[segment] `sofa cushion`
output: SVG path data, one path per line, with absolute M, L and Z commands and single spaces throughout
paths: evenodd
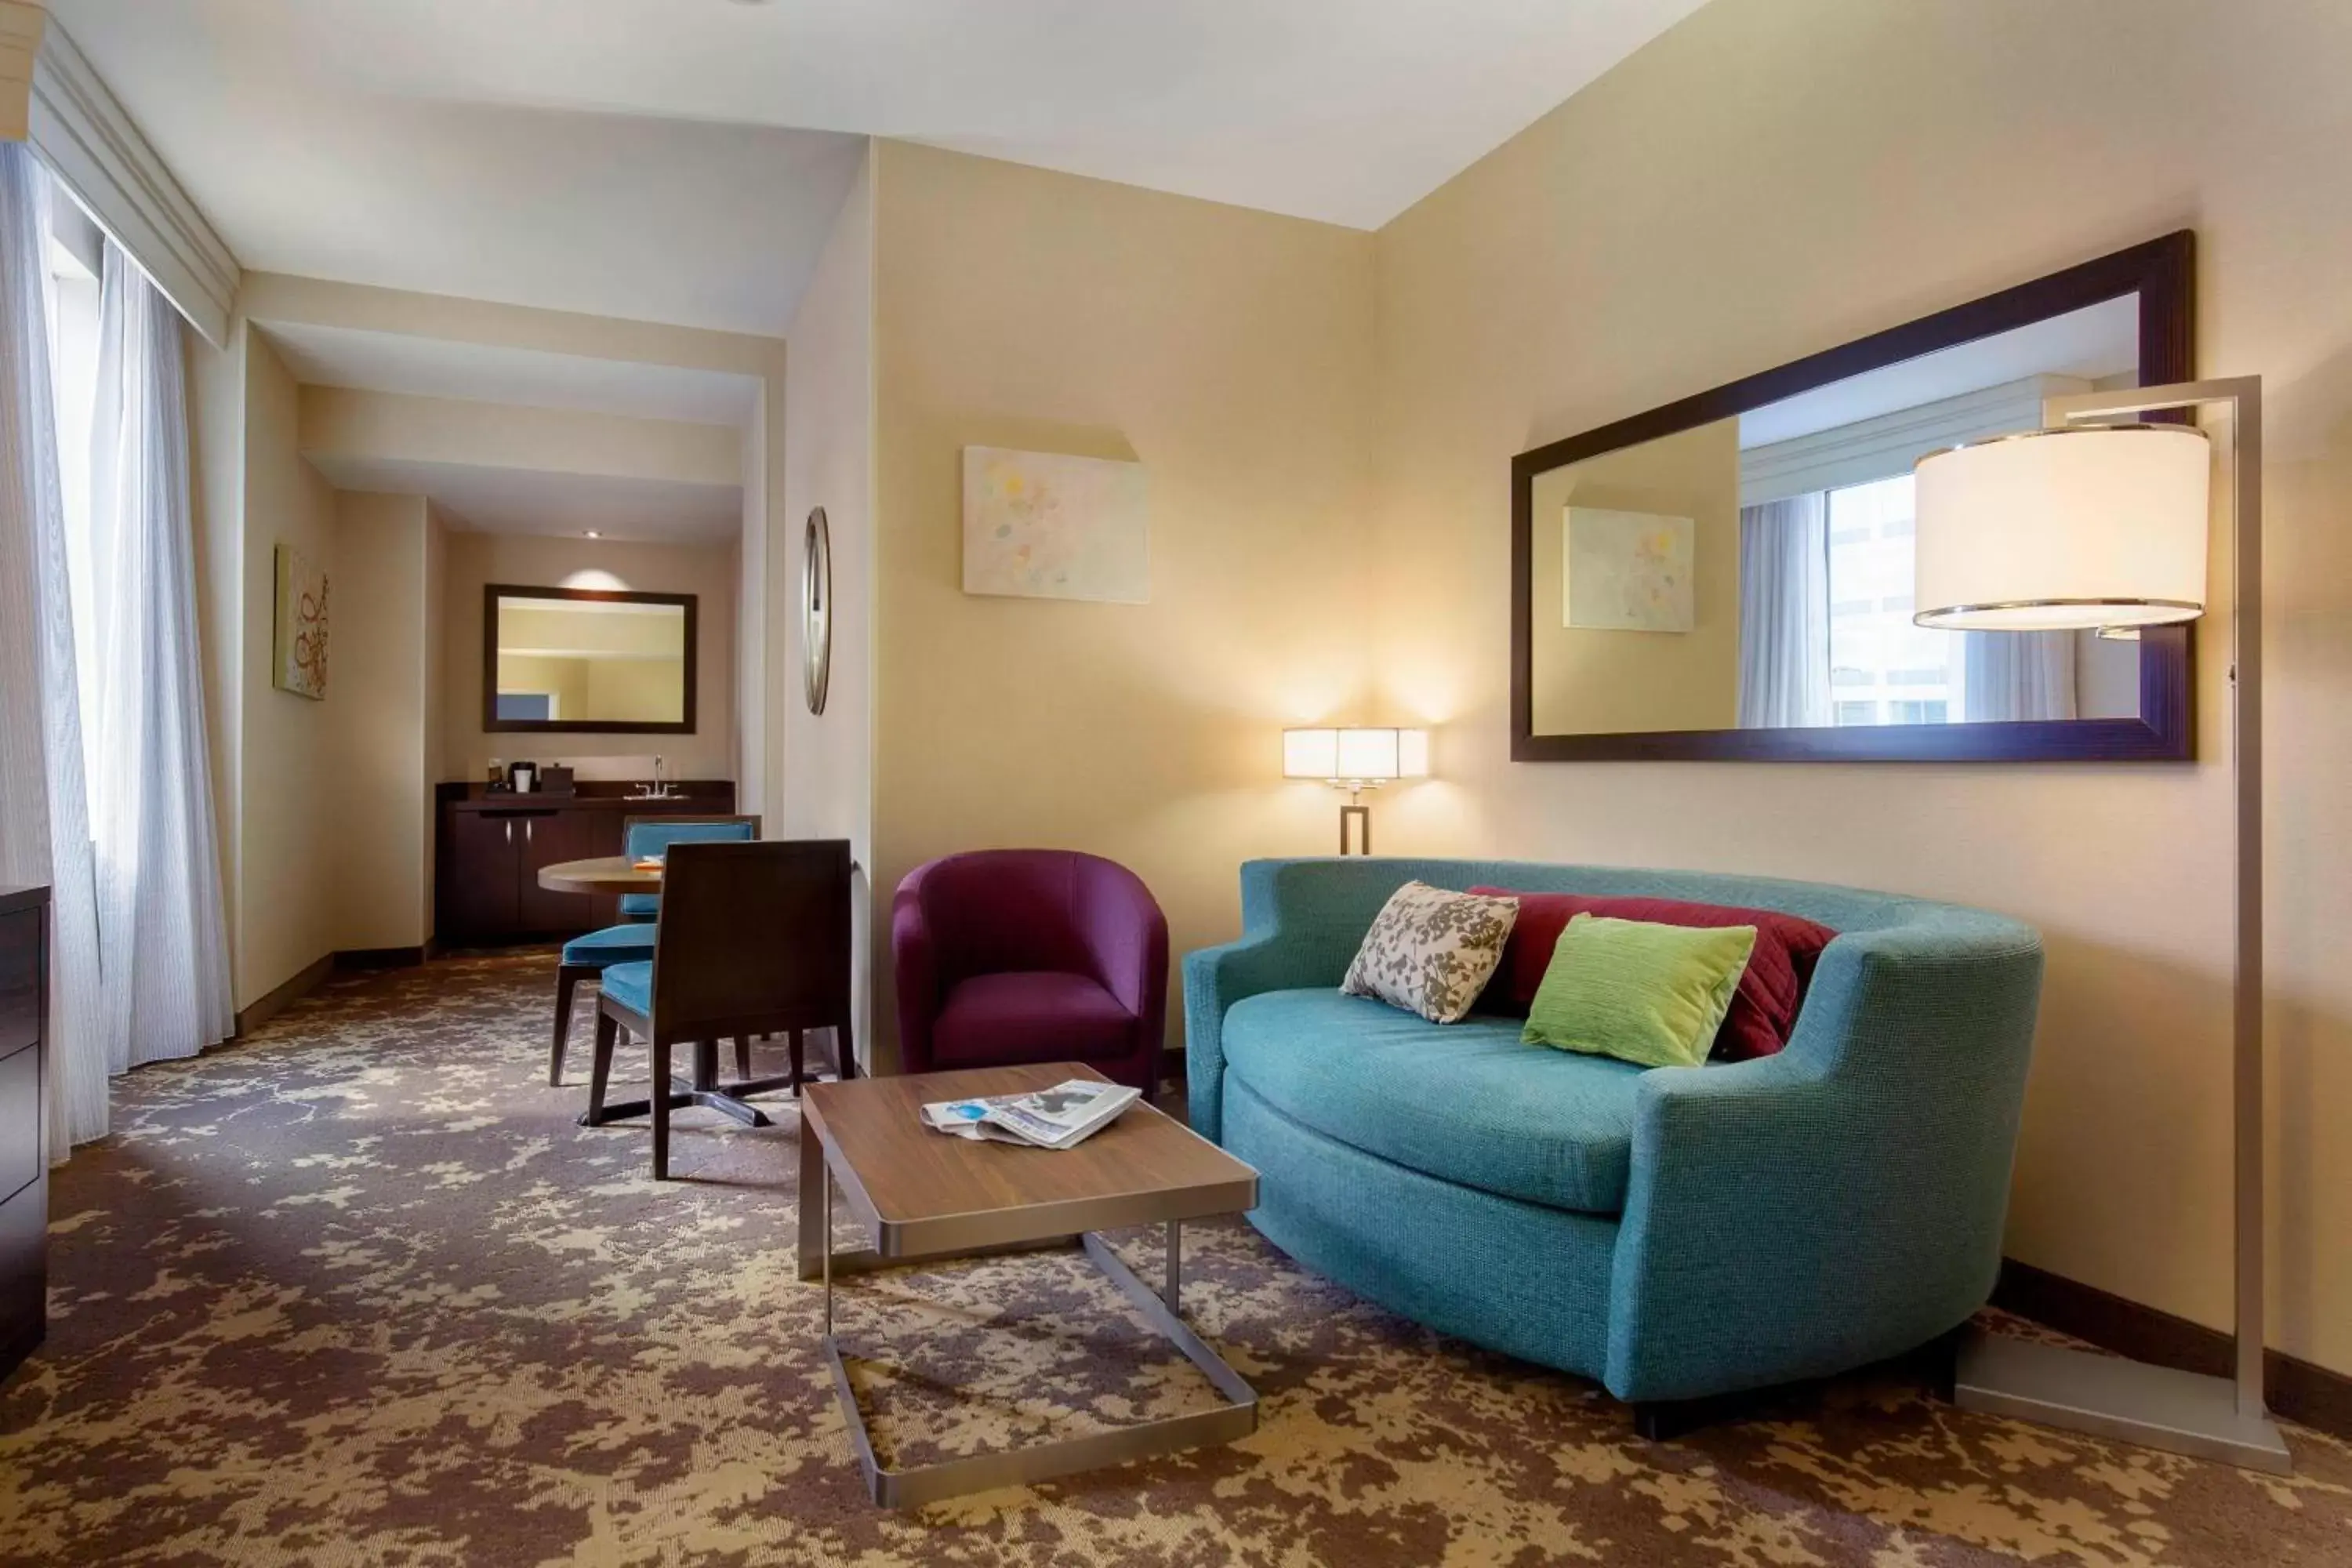
M 1018 972 L 976 975 L 953 984 L 932 1026 L 933 1059 L 941 1067 L 1120 1058 L 1132 1054 L 1135 1017 L 1103 986 L 1087 976 L 1058 972 Z
M 1636 1087 L 1643 1070 L 1625 1063 L 1522 1045 L 1519 1020 L 1475 1014 L 1453 1026 L 1436 1026 L 1373 1000 L 1314 989 L 1263 993 L 1233 1005 L 1222 1028 L 1226 1070 L 1275 1110 L 1319 1133 L 1394 1163 L 1486 1192 L 1559 1208 L 1610 1215 L 1622 1211 L 1628 1184 Z
M 1611 919 L 1580 912 L 1569 921 L 1520 1037 L 1526 1042 L 1612 1058 L 1643 1067 L 1697 1067 L 1704 1064 L 1757 940 L 1751 926 L 1703 929 Z
M 1476 1011 L 1526 1015 L 1551 963 L 1559 939 L 1575 914 L 1696 928 L 1755 927 L 1755 947 L 1714 1040 L 1712 1055 L 1717 1060 L 1737 1061 L 1779 1053 L 1790 1039 L 1820 955 L 1838 933 L 1829 926 L 1778 910 L 1661 898 L 1521 892 L 1517 917 L 1499 967 L 1476 1005 Z M 1481 886 L 1473 891 L 1495 896 L 1507 889 Z
M 1376 998 L 1439 1024 L 1453 1024 L 1466 1015 L 1496 968 L 1517 911 L 1515 899 L 1480 898 L 1409 880 L 1391 894 L 1370 926 L 1339 987 L 1347 994 Z

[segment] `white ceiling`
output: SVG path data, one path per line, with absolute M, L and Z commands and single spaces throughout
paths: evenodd
M 713 545 L 730 542 L 740 534 L 743 492 L 734 487 L 330 454 L 310 456 L 314 468 L 335 488 L 353 491 L 429 496 L 453 514 L 455 522 L 470 531 L 574 537 L 593 530 L 610 541 Z
M 1692 10 L 1694 0 L 50 0 L 53 7 L 249 268 L 751 332 L 782 332 L 854 170 L 860 134 L 896 137 L 1360 227 L 1380 226 Z
M 303 384 L 378 392 L 742 427 L 755 406 L 759 384 L 752 377 L 641 363 L 623 362 L 300 322 L 269 321 L 267 331 L 293 375 Z

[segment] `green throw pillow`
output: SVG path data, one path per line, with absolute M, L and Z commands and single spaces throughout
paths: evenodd
M 1756 942 L 1755 927 L 1687 928 L 1577 913 L 1562 932 L 1531 1006 L 1521 1040 L 1590 1054 L 1603 1054 L 1645 1067 L 1699 1066 L 1706 1061 Z

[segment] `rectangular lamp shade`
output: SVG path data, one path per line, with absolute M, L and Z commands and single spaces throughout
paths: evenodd
M 1287 778 L 1378 783 L 1428 776 L 1427 731 L 1418 729 L 1378 728 L 1320 729 L 1289 729 L 1284 731 L 1284 776 Z
M 2082 426 L 2026 433 L 1945 449 L 1921 458 L 1916 466 L 1916 623 L 1929 627 L 2021 631 L 2158 625 L 2195 618 L 2205 606 L 2210 453 L 2204 432 L 2180 425 Z

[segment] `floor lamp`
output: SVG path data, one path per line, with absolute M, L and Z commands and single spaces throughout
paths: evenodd
M 2102 636 L 2136 636 L 2136 627 L 2191 620 L 2204 612 L 2213 451 L 2205 433 L 2191 425 L 2137 423 L 2139 414 L 2222 405 L 2230 411 L 2233 549 L 2231 678 L 2236 878 L 2233 995 L 2235 1378 L 2213 1377 L 1983 1333 L 1963 1345 L 1956 1386 L 1959 1405 L 2284 1474 L 2293 1460 L 2264 1405 L 2263 1046 L 2261 632 L 2261 393 L 2257 376 L 2053 397 L 2043 403 L 2044 429 L 1948 448 L 1916 464 L 1917 625 L 1988 633 L 2095 629 Z

